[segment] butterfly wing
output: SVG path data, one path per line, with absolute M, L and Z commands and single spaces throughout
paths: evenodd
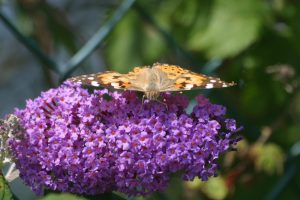
M 181 68 L 181 67 L 174 65 L 162 64 L 156 63 L 153 67 L 160 70 L 166 77 L 167 80 L 160 85 L 162 86 L 160 90 L 161 92 L 166 91 L 179 91 L 184 90 L 199 89 L 204 88 L 208 89 L 213 88 L 220 88 L 229 87 L 235 85 L 235 83 L 228 83 L 223 81 L 218 78 L 207 76 L 203 74 L 201 74 L 195 73 L 189 70 Z
M 106 87 L 111 87 L 115 89 L 134 90 L 139 91 L 143 91 L 143 89 L 141 88 L 136 84 L 135 83 L 139 75 L 143 68 L 136 67 L 132 71 L 127 74 L 121 74 L 116 72 L 110 71 L 99 73 L 84 75 L 79 76 L 70 78 L 69 80 L 73 82 L 79 83 L 83 85 L 89 85 L 97 87 L 101 86 Z
M 102 86 L 105 87 L 112 87 L 117 89 L 121 89 L 129 86 L 130 84 L 129 79 L 128 81 L 127 77 L 122 74 L 115 72 L 107 71 L 107 72 L 91 74 L 83 75 L 78 76 L 70 78 L 69 80 L 73 82 L 79 83 L 83 85 L 90 85 L 96 87 Z

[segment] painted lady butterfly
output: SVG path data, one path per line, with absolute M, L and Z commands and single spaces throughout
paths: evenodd
M 175 91 L 182 91 L 186 90 L 206 88 L 206 89 L 215 88 L 222 88 L 232 86 L 236 84 L 234 82 L 228 83 L 223 81 L 218 78 L 207 76 L 203 74 L 199 74 L 180 67 L 175 65 L 164 64 L 158 63 L 154 63 L 152 67 L 147 66 L 143 67 L 136 67 L 131 71 L 127 74 L 122 74 L 115 72 L 110 71 L 99 73 L 79 76 L 70 78 L 71 81 L 79 83 L 84 85 L 111 87 L 118 89 L 139 91 L 144 92 L 147 99 L 154 100 L 159 97 L 160 92 Z

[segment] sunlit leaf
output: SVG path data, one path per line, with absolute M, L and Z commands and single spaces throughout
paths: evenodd
M 199 189 L 201 186 L 203 182 L 198 178 L 196 178 L 192 181 L 189 181 L 185 182 L 185 184 L 187 187 L 188 188 L 194 190 Z
M 213 177 L 215 178 L 211 178 L 206 182 L 204 182 L 202 187 L 201 188 L 202 192 L 206 194 L 210 199 L 216 200 L 220 200 L 225 198 L 228 194 L 228 189 L 224 180 L 222 177 Z
M 261 144 L 258 148 L 257 146 L 257 156 L 255 160 L 255 165 L 257 169 L 258 170 L 263 171 L 269 174 L 280 173 L 282 172 L 284 163 L 285 157 L 282 150 L 278 145 L 271 143 L 270 144 L 262 145 Z
M 204 51 L 207 56 L 211 58 L 216 57 L 221 57 L 221 58 L 233 56 L 241 52 L 251 44 L 258 38 L 260 30 L 264 21 L 264 6 L 262 1 L 258 0 L 243 0 L 239 1 L 231 0 L 216 0 L 212 12 L 211 20 L 209 26 L 204 30 L 200 30 L 193 35 L 189 40 L 189 45 L 191 49 Z

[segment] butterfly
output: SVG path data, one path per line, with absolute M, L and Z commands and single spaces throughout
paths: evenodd
M 195 89 L 199 89 L 222 88 L 227 87 L 235 85 L 235 82 L 228 83 L 223 81 L 218 78 L 208 76 L 190 71 L 179 66 L 159 63 L 154 63 L 152 66 L 136 67 L 133 70 L 126 74 L 122 74 L 117 72 L 109 71 L 92 74 L 84 75 L 79 76 L 68 79 L 73 82 L 79 83 L 85 85 L 89 85 L 97 87 L 101 86 L 106 87 L 111 87 L 115 89 L 131 90 L 144 92 L 146 98 L 150 100 L 157 100 L 161 92 L 178 91 L 190 90 Z

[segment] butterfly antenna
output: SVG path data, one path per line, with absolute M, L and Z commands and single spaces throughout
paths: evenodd
M 164 102 L 166 102 L 166 99 L 163 99 L 163 101 L 160 101 L 159 99 L 155 99 L 153 100 L 164 105 L 165 106 L 167 111 L 168 111 L 168 105 Z
M 167 112 L 168 110 L 168 106 L 166 102 L 166 99 L 164 97 L 162 104 L 164 104 L 166 107 Z

